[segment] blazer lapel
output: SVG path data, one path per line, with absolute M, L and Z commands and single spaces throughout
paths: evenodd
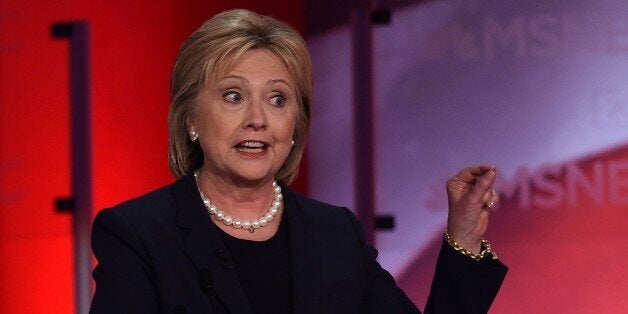
M 241 286 L 231 258 L 228 254 L 213 223 L 203 204 L 197 189 L 193 175 L 189 175 L 173 185 L 173 193 L 177 214 L 177 224 L 181 231 L 182 248 L 194 265 L 197 271 L 205 269 L 210 271 L 215 292 L 231 313 L 247 313 L 254 314 Z
M 284 191 L 284 204 L 288 213 L 291 256 L 292 282 L 292 293 L 294 313 L 319 313 L 318 308 L 318 304 L 320 293 L 320 262 L 319 250 L 315 240 L 316 235 L 312 226 L 312 217 L 309 217 L 307 211 L 302 208 L 292 192 L 289 191 L 282 185 Z

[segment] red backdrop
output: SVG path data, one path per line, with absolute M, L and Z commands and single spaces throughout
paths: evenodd
M 72 245 L 69 215 L 54 213 L 53 203 L 54 197 L 70 195 L 68 50 L 67 41 L 51 39 L 50 28 L 51 23 L 81 19 L 89 21 L 91 26 L 91 55 L 94 205 L 94 212 L 173 181 L 167 167 L 167 132 L 166 121 L 169 93 L 168 87 L 171 67 L 180 43 L 205 20 L 219 11 L 233 7 L 244 7 L 285 20 L 302 31 L 304 23 L 301 1 L 185 1 L 165 0 L 145 2 L 99 1 L 91 2 L 71 0 L 61 2 L 6 0 L 0 2 L 0 282 L 0 313 L 73 313 Z M 296 184 L 301 191 L 305 189 L 303 174 Z

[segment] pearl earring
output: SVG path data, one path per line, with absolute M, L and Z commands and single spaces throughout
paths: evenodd
M 292 146 L 296 145 L 295 144 L 295 140 L 292 140 L 291 143 Z
M 196 142 L 197 141 L 199 136 L 196 130 L 192 130 L 191 132 L 190 130 L 189 136 L 190 134 L 190 139 L 192 142 Z

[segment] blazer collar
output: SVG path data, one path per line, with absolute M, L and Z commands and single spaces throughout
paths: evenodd
M 191 174 L 173 184 L 173 195 L 175 200 L 177 215 L 177 225 L 181 229 L 183 249 L 198 271 L 205 269 L 209 270 L 212 276 L 215 292 L 223 301 L 231 313 L 253 313 L 249 303 L 240 284 L 232 261 L 200 197 L 193 175 Z M 288 213 L 290 243 L 293 309 L 295 314 L 319 313 L 317 308 L 320 294 L 320 256 L 316 241 L 316 235 L 312 226 L 313 219 L 303 203 L 301 198 L 281 184 L 284 197 L 284 205 Z
M 210 270 L 214 291 L 232 313 L 254 314 L 241 286 L 231 258 L 227 252 L 218 232 L 201 199 L 193 175 L 189 175 L 174 184 L 172 189 L 177 213 L 177 224 L 181 231 L 182 248 L 197 270 Z

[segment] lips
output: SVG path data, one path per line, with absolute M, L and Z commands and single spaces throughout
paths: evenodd
M 265 142 L 261 141 L 249 140 L 245 140 L 247 141 L 242 141 L 235 145 L 236 150 L 242 154 L 247 156 L 254 157 L 264 154 L 269 146 L 269 144 Z

